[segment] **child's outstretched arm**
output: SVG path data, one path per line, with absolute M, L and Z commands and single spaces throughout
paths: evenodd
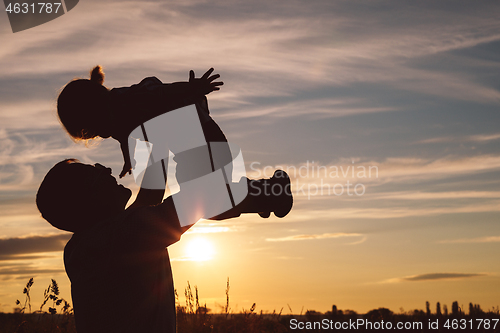
M 198 98 L 208 94 L 214 91 L 220 90 L 219 86 L 223 85 L 223 82 L 219 81 L 213 82 L 221 76 L 217 74 L 210 76 L 215 69 L 211 68 L 200 78 L 195 78 L 195 74 L 193 70 L 190 71 L 189 76 L 189 82 L 176 82 L 168 84 L 163 84 L 163 89 L 162 91 L 163 95 L 168 95 L 182 99 L 183 98 L 187 99 Z
M 214 91 L 220 90 L 219 86 L 224 84 L 220 81 L 216 81 L 220 76 L 219 74 L 211 75 L 215 69 L 211 68 L 200 78 L 196 78 L 194 71 L 190 70 L 188 82 L 178 82 L 167 84 L 163 84 L 158 80 L 159 84 L 149 89 L 150 94 L 138 94 L 135 98 L 135 102 L 138 106 L 142 106 L 141 111 L 133 114 L 125 112 L 121 112 L 116 120 L 121 123 L 121 126 L 115 126 L 121 129 L 111 136 L 119 142 L 124 160 L 124 164 L 119 176 L 121 178 L 131 171 L 135 164 L 135 160 L 130 155 L 130 151 L 134 151 L 136 141 L 123 134 L 138 125 L 167 112 L 199 101 L 206 95 Z M 128 110 L 125 107 L 124 111 Z
M 195 78 L 195 74 L 193 70 L 190 71 L 189 76 L 189 84 L 191 88 L 195 94 L 203 96 L 208 94 L 214 91 L 220 90 L 219 86 L 223 85 L 223 82 L 219 81 L 213 82 L 221 76 L 217 74 L 210 76 L 215 69 L 211 68 L 200 78 L 198 79 Z
M 198 102 L 206 95 L 214 91 L 220 90 L 219 86 L 223 85 L 222 81 L 214 81 L 221 77 L 217 74 L 211 75 L 214 69 L 210 68 L 201 78 L 195 78 L 194 72 L 190 70 L 189 77 L 189 81 L 169 83 L 159 85 L 150 90 L 151 95 L 144 94 L 143 100 L 139 100 L 138 104 L 143 105 L 149 105 L 152 107 L 146 107 L 142 109 L 140 113 L 133 115 L 137 123 L 145 122 L 166 112 Z
M 124 160 L 124 164 L 122 170 L 119 175 L 120 178 L 124 177 L 127 173 L 131 174 L 132 169 L 135 165 L 135 160 L 134 158 L 130 156 L 130 150 L 134 151 L 135 150 L 136 140 L 130 137 L 126 138 L 122 138 L 118 139 L 120 146 L 122 154 Z

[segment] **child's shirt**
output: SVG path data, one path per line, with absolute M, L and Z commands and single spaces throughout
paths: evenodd
M 129 87 L 114 88 L 110 92 L 108 101 L 111 112 L 112 136 L 120 142 L 125 165 L 121 177 L 127 170 L 127 161 L 132 169 L 135 164 L 134 154 L 136 141 L 130 135 L 134 130 L 148 121 L 162 114 L 193 104 L 195 105 L 206 142 L 228 142 L 220 128 L 210 116 L 206 97 L 202 95 L 196 95 L 189 82 L 178 82 L 164 85 L 157 77 L 147 77 L 140 82 Z
M 112 122 L 117 126 L 114 132 L 118 132 L 127 137 L 135 128 L 158 115 L 192 104 L 196 105 L 202 126 L 209 121 L 213 121 L 209 114 L 208 106 L 205 95 L 195 96 L 191 90 L 188 82 L 180 82 L 169 84 L 165 84 L 155 77 L 147 77 L 140 82 L 129 87 L 114 88 L 110 92 L 109 102 L 112 113 Z

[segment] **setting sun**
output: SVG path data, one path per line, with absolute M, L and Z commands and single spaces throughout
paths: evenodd
M 185 252 L 186 250 L 186 256 L 188 260 L 197 261 L 204 261 L 211 260 L 215 252 L 213 246 L 211 242 L 205 238 L 198 237 L 189 241 L 186 245 Z

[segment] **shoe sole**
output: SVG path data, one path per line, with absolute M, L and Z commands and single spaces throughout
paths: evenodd
M 276 170 L 272 178 L 278 179 L 277 183 L 281 184 L 283 190 L 287 198 L 286 202 L 282 204 L 279 208 L 274 211 L 274 215 L 279 218 L 285 217 L 291 210 L 293 206 L 293 196 L 291 192 L 291 184 L 290 179 L 288 175 L 285 171 L 281 170 Z

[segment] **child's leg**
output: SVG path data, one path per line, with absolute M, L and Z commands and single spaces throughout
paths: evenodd
M 248 182 L 248 195 L 241 203 L 231 210 L 212 219 L 224 219 L 238 216 L 242 213 L 259 213 L 260 217 L 268 218 L 273 211 L 277 217 L 284 217 L 291 210 L 293 203 L 293 198 L 291 192 L 291 185 L 288 175 L 283 170 L 277 170 L 271 179 L 249 180 L 247 178 L 241 179 Z M 196 104 L 197 110 L 201 120 L 203 121 L 202 126 L 204 133 L 207 142 L 227 142 L 226 137 L 218 125 L 209 115 L 208 103 L 206 97 L 203 100 Z M 225 168 L 231 172 L 227 176 L 230 183 L 232 178 L 232 157 L 229 145 L 220 145 L 219 143 L 217 153 L 223 156 L 220 160 L 220 164 L 214 165 L 215 169 L 222 168 L 226 165 L 230 164 L 230 168 Z M 211 159 L 213 154 L 211 152 Z
M 223 132 L 216 122 L 211 118 L 208 106 L 208 102 L 205 96 L 205 97 L 195 104 L 200 120 L 204 134 L 206 142 L 208 143 L 213 142 L 223 142 L 228 143 L 227 139 Z M 227 165 L 232 162 L 232 158 L 230 149 L 229 145 L 225 146 L 219 144 L 217 148 L 217 154 L 220 161 L 216 161 L 215 163 L 219 163 L 223 165 L 214 165 L 215 169 L 221 168 Z
M 177 153 L 174 160 L 177 164 L 176 171 L 176 177 L 179 184 L 201 177 L 217 170 L 222 170 L 226 183 L 229 184 L 232 180 L 233 168 L 232 164 L 233 158 L 229 145 L 225 136 L 220 128 L 210 116 L 206 97 L 195 104 L 205 140 L 208 145 L 195 148 L 188 151 Z M 231 196 L 231 191 L 228 185 L 228 191 Z
M 231 199 L 233 208 L 210 219 L 221 220 L 238 216 L 242 213 L 258 213 L 263 217 L 268 217 L 273 211 L 277 217 L 284 217 L 291 210 L 293 203 L 289 176 L 283 171 L 277 170 L 271 179 L 249 180 L 245 177 L 241 179 L 239 183 L 232 183 L 233 166 L 232 165 L 233 157 L 227 140 L 221 129 L 209 115 L 208 106 L 205 100 L 195 105 L 196 106 L 207 145 L 176 154 L 174 159 L 177 163 L 176 176 L 182 191 L 182 183 L 199 178 L 219 170 L 223 173 L 228 193 Z M 248 195 L 243 199 L 242 195 L 237 202 L 233 196 L 232 188 L 239 192 L 234 195 L 239 196 L 241 187 L 248 188 Z

